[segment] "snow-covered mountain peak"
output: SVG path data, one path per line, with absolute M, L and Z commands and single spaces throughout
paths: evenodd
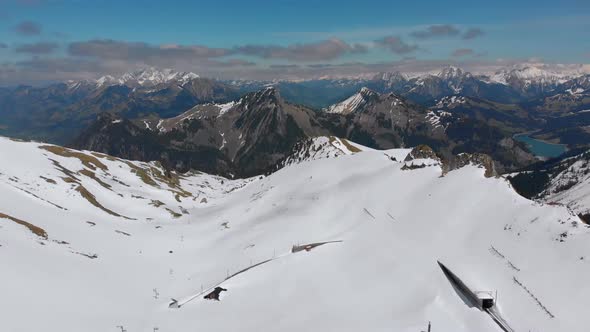
M 378 95 L 378 93 L 366 87 L 362 87 L 359 91 L 359 93 L 365 96 Z
M 81 88 L 89 86 L 91 86 L 94 84 L 90 81 L 86 80 L 79 81 L 73 80 L 69 80 L 64 83 L 67 85 L 69 91 L 75 91 Z
M 355 94 L 343 101 L 339 103 L 333 105 L 326 109 L 325 111 L 329 113 L 348 114 L 352 113 L 358 110 L 372 100 L 379 97 L 378 93 L 366 87 L 362 87 L 359 92 Z
M 96 85 L 100 87 L 101 86 L 113 84 L 115 84 L 119 81 L 116 78 L 110 75 L 105 75 L 96 80 Z
M 278 89 L 273 85 L 267 85 L 262 89 L 258 91 L 248 94 L 247 97 L 241 99 L 240 103 L 245 104 L 260 104 L 266 101 L 275 102 L 282 100 Z
M 110 75 L 103 76 L 96 81 L 98 87 L 99 86 L 114 84 L 120 84 L 146 86 L 157 85 L 174 81 L 181 85 L 185 84 L 191 80 L 200 77 L 196 74 L 191 72 L 180 72 L 169 69 L 159 69 L 152 67 L 133 72 L 130 72 L 123 74 L 119 77 L 114 77 Z
M 512 84 L 516 81 L 520 81 L 525 84 L 540 83 L 564 83 L 569 77 L 567 74 L 554 71 L 550 71 L 545 69 L 533 66 L 525 66 L 522 67 L 500 70 L 491 75 L 490 80 L 493 82 L 504 84 Z
M 441 77 L 439 78 L 446 80 L 450 80 L 458 78 L 461 78 L 467 75 L 471 75 L 467 72 L 466 72 L 460 68 L 453 66 L 448 66 L 444 68 L 435 76 Z
M 299 163 L 328 158 L 335 158 L 340 156 L 349 155 L 366 150 L 372 150 L 370 149 L 344 139 L 332 136 L 319 136 L 300 141 L 296 145 L 293 149 L 293 152 L 282 161 L 281 166 L 289 166 Z
M 532 79 L 537 78 L 546 78 L 561 77 L 565 75 L 554 72 L 549 71 L 536 67 L 528 66 L 520 69 L 513 69 L 512 72 L 514 75 L 520 78 Z

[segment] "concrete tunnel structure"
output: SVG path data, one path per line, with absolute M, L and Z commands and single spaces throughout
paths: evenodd
M 447 278 L 448 278 L 452 285 L 458 289 L 461 293 L 473 306 L 478 308 L 481 310 L 485 310 L 494 307 L 495 303 L 495 298 L 492 292 L 488 291 L 473 291 L 457 276 L 449 269 L 443 264 L 439 261 L 437 261 L 438 264 Z

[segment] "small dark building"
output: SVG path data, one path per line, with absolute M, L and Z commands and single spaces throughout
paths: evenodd
M 213 300 L 219 301 L 219 297 L 221 292 L 223 291 L 227 291 L 227 289 L 220 287 L 216 287 L 213 291 L 208 294 L 204 296 L 204 299 Z

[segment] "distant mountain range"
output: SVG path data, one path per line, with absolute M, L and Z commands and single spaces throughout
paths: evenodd
M 116 113 L 131 118 L 156 114 L 160 116 L 175 116 L 200 103 L 231 101 L 239 96 L 238 91 L 226 84 L 191 73 L 178 73 L 166 70 L 161 72 L 152 69 L 144 71 L 126 74 L 118 78 L 106 76 L 94 81 L 67 82 L 43 87 L 20 86 L 12 89 L 5 88 L 0 90 L 0 134 L 40 140 L 64 144 L 69 142 L 94 120 L 98 114 L 106 112 Z
M 489 75 L 475 75 L 456 67 L 449 66 L 436 73 L 413 76 L 398 72 L 390 72 L 380 73 L 369 79 L 325 79 L 294 82 L 284 81 L 277 82 L 235 81 L 225 82 L 243 92 L 251 92 L 268 85 L 278 86 L 286 100 L 318 109 L 323 108 L 345 99 L 364 86 L 381 93 L 393 92 L 416 102 L 429 106 L 433 105 L 439 100 L 447 96 L 458 95 L 483 99 L 506 104 L 526 104 L 540 111 L 552 108 L 551 99 L 568 91 L 576 96 L 575 100 L 569 102 L 571 111 L 581 110 L 589 107 L 588 99 L 589 93 L 583 82 L 587 81 L 590 75 L 569 72 L 563 73 L 553 72 L 534 67 L 504 69 Z M 548 98 L 547 103 L 542 102 Z
M 168 69 L 159 70 L 155 68 L 149 68 L 143 71 L 127 73 L 118 78 L 108 75 L 100 78 L 96 80 L 96 85 L 100 87 L 104 85 L 125 85 L 135 87 L 151 86 L 153 87 L 162 84 L 166 84 L 170 83 L 182 86 L 194 79 L 199 78 L 199 75 L 191 72 L 178 72 Z
M 447 159 L 460 152 L 486 153 L 495 158 L 499 172 L 520 168 L 535 161 L 526 146 L 512 139 L 513 134 L 527 132 L 533 137 L 566 144 L 571 148 L 590 147 L 590 75 L 576 75 L 551 72 L 535 67 L 505 69 L 490 75 L 476 75 L 455 67 L 445 67 L 438 73 L 410 76 L 397 72 L 379 74 L 370 79 L 331 79 L 294 82 L 221 81 L 200 77 L 196 74 L 151 68 L 117 77 L 105 76 L 95 80 L 61 83 L 43 87 L 22 86 L 0 89 L 0 135 L 39 140 L 95 150 L 126 158 L 144 160 L 160 160 L 179 170 L 195 168 L 219 173 L 246 176 L 271 170 L 285 158 L 299 140 L 319 135 L 333 135 L 376 148 L 408 147 L 426 143 Z

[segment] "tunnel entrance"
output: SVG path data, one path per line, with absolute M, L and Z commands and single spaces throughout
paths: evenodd
M 482 302 L 482 308 L 484 309 L 488 309 L 494 306 L 494 302 L 493 299 L 483 299 Z

